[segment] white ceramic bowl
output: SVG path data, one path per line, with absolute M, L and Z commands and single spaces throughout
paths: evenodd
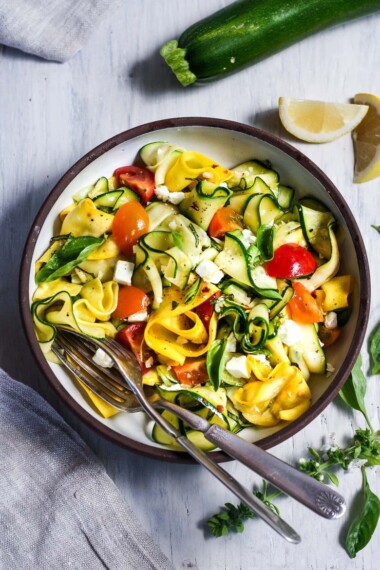
M 35 289 L 34 266 L 36 260 L 48 246 L 51 237 L 57 229 L 57 218 L 60 211 L 70 203 L 75 192 L 102 176 L 111 176 L 116 167 L 134 163 L 140 148 L 149 142 L 164 140 L 188 149 L 198 151 L 229 167 L 251 159 L 269 160 L 280 175 L 281 183 L 295 187 L 298 198 L 304 195 L 316 197 L 326 205 L 338 221 L 341 258 L 341 271 L 354 276 L 355 284 L 352 300 L 353 312 L 338 341 L 331 347 L 327 348 L 328 361 L 334 366 L 335 372 L 328 377 L 313 375 L 311 380 L 312 406 L 302 417 L 290 424 L 267 428 L 250 428 L 241 433 L 244 438 L 267 448 L 282 442 L 300 430 L 320 413 L 334 397 L 347 378 L 361 348 L 368 319 L 370 296 L 369 271 L 365 249 L 356 222 L 341 194 L 321 170 L 298 150 L 273 135 L 249 126 L 225 120 L 201 118 L 180 118 L 160 121 L 143 125 L 119 134 L 100 145 L 80 159 L 62 178 L 49 195 L 37 216 L 30 232 L 25 249 L 20 278 L 20 300 L 25 330 L 32 350 L 43 372 L 56 390 L 69 407 L 98 432 L 123 446 L 148 456 L 171 461 L 187 462 L 192 461 L 185 453 L 173 452 L 154 443 L 148 436 L 149 422 L 144 414 L 119 414 L 109 419 L 102 419 L 84 399 L 74 383 L 62 367 L 47 362 L 40 349 L 34 333 L 30 310 L 30 300 Z M 219 461 L 228 460 L 222 452 L 214 452 L 214 457 Z

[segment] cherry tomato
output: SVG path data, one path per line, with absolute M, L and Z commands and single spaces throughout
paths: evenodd
M 214 302 L 220 295 L 220 291 L 217 291 L 214 295 L 195 308 L 195 312 L 200 318 L 206 329 L 208 329 L 210 321 L 215 309 Z
M 185 385 L 192 386 L 200 385 L 205 383 L 209 380 L 206 365 L 206 358 L 197 358 L 195 359 L 187 359 L 183 365 L 175 366 L 172 368 L 177 378 L 180 383 Z
M 317 301 L 307 289 L 300 283 L 293 282 L 294 294 L 291 300 L 289 301 L 288 306 L 293 320 L 303 323 L 315 323 L 323 321 L 323 312 Z
M 214 215 L 210 223 L 208 230 L 209 236 L 217 238 L 224 237 L 225 233 L 235 230 L 243 228 L 242 218 L 232 207 L 228 206 L 219 209 Z
M 266 271 L 269 276 L 277 278 L 294 278 L 309 275 L 315 271 L 317 264 L 311 253 L 305 248 L 297 244 L 290 243 L 286 243 L 275 250 L 273 259 L 266 264 Z
M 149 218 L 144 208 L 138 202 L 130 202 L 121 206 L 117 211 L 112 224 L 112 232 L 113 238 L 122 252 L 126 254 L 129 254 L 133 252 L 133 247 L 141 236 L 148 232 L 149 228 Z
M 324 345 L 325 346 L 329 346 L 333 344 L 338 338 L 340 336 L 341 330 L 340 328 L 329 329 L 327 328 L 323 325 L 319 325 L 318 330 L 318 335 L 321 341 Z
M 145 362 L 152 358 L 155 360 L 155 353 L 148 347 L 144 341 L 144 332 L 146 325 L 145 321 L 128 325 L 117 332 L 115 339 L 122 345 L 133 353 L 139 364 L 143 374 L 147 372 L 150 368 L 145 365 Z
M 116 308 L 112 315 L 115 318 L 120 319 L 124 319 L 135 313 L 145 310 L 149 304 L 149 297 L 139 288 L 127 285 L 119 287 L 118 299 L 118 303 Z
M 137 166 L 126 166 L 115 169 L 114 174 L 118 179 L 120 185 L 122 184 L 130 188 L 137 193 L 145 204 L 151 199 L 154 193 L 155 185 L 154 174 L 146 168 Z

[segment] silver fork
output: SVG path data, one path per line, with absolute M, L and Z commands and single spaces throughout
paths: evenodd
M 256 472 L 275 486 L 325 518 L 333 519 L 341 517 L 345 510 L 345 501 L 341 495 L 265 451 L 215 424 L 211 425 L 203 418 L 166 400 L 159 399 L 158 394 L 151 394 L 148 398 L 144 392 L 140 368 L 135 358 L 113 339 L 98 340 L 87 337 L 71 330 L 64 330 L 58 335 L 53 350 L 62 363 L 81 379 L 88 387 L 109 403 L 123 411 L 145 411 L 151 417 L 191 455 L 209 470 L 259 516 L 287 540 L 296 543 L 300 541 L 300 536 L 245 488 L 235 480 L 208 455 L 200 450 L 161 416 L 155 408 L 165 408 L 172 412 L 193 428 L 200 431 L 215 445 Z M 94 345 L 104 350 L 112 359 L 116 366 L 112 370 L 98 367 L 92 360 Z M 69 355 L 75 365 L 68 361 L 65 355 Z M 101 389 L 92 381 L 93 377 L 103 389 Z

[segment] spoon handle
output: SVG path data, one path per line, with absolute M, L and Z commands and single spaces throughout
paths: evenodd
M 279 489 L 323 517 L 329 519 L 335 519 L 340 517 L 344 514 L 346 507 L 345 499 L 334 490 L 309 476 L 252 443 L 246 441 L 237 435 L 215 424 L 211 424 L 199 416 L 170 402 L 160 400 L 159 405 L 171 411 L 195 429 L 201 431 L 206 438 L 226 453 L 251 469 Z

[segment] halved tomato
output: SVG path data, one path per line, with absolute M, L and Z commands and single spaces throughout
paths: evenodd
M 116 308 L 112 315 L 114 318 L 121 319 L 127 318 L 133 314 L 143 311 L 148 307 L 150 301 L 148 296 L 140 289 L 133 286 L 126 285 L 119 287 L 118 298 L 118 303 Z
M 215 310 L 215 300 L 218 299 L 221 293 L 219 290 L 214 295 L 195 308 L 195 312 L 199 317 L 204 325 L 206 329 L 208 329 L 211 318 Z
M 145 204 L 151 199 L 154 193 L 155 185 L 154 174 L 146 168 L 137 166 L 131 166 L 118 167 L 114 172 L 114 176 L 116 176 L 120 185 L 124 185 L 130 188 L 137 193 Z
M 266 273 L 271 277 L 287 279 L 309 275 L 315 271 L 317 264 L 312 254 L 306 248 L 294 243 L 285 243 L 275 250 L 273 259 L 266 264 Z
M 130 202 L 121 206 L 116 213 L 112 225 L 112 235 L 114 240 L 122 252 L 126 254 L 131 254 L 133 251 L 133 247 L 141 236 L 147 233 L 149 229 L 149 217 L 142 205 L 136 202 Z
M 173 370 L 177 378 L 180 383 L 185 385 L 192 386 L 200 385 L 205 383 L 209 380 L 206 365 L 206 358 L 190 358 L 185 361 L 185 364 L 171 367 Z
M 294 294 L 288 304 L 292 319 L 302 323 L 313 323 L 322 322 L 324 319 L 322 310 L 317 301 L 307 289 L 299 282 L 294 282 L 292 285 L 294 290 Z
M 143 374 L 151 369 L 144 364 L 152 357 L 154 362 L 155 358 L 155 353 L 148 347 L 144 341 L 144 334 L 146 323 L 144 322 L 129 324 L 117 332 L 115 339 L 118 342 L 133 353 L 139 364 Z
M 243 228 L 242 218 L 232 207 L 228 206 L 219 209 L 214 215 L 209 225 L 208 232 L 211 237 L 218 238 L 223 237 L 227 232 Z
M 318 335 L 321 341 L 324 345 L 325 346 L 329 346 L 333 344 L 339 337 L 341 332 L 341 329 L 337 327 L 338 328 L 330 329 L 327 328 L 323 325 L 319 325 L 318 330 Z

